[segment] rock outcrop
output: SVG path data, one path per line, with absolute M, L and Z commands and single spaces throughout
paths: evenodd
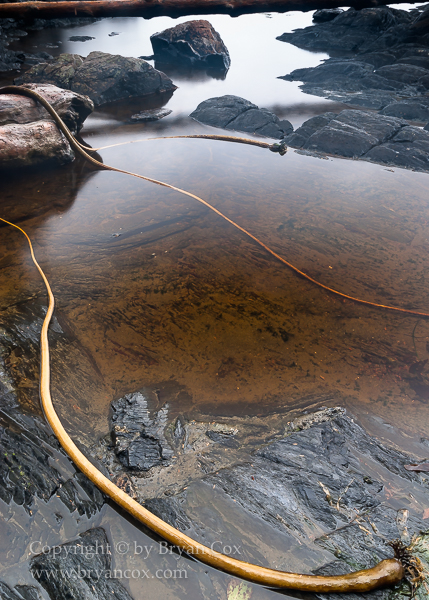
M 293 131 L 293 127 L 289 121 L 285 120 L 281 120 L 273 113 L 266 109 L 261 109 L 247 100 L 233 95 L 226 95 L 226 96 L 211 98 L 199 104 L 195 111 L 191 113 L 190 117 L 204 124 L 226 129 L 251 133 L 273 138 L 280 139 Z
M 278 39 L 306 49 L 335 53 L 335 58 L 331 58 L 314 68 L 298 69 L 280 78 L 290 81 L 302 81 L 303 92 L 356 106 L 380 110 L 390 107 L 384 114 L 422 122 L 426 122 L 427 93 L 429 89 L 429 8 L 425 6 L 408 12 L 387 7 L 368 8 L 358 11 L 352 8 L 327 21 L 320 21 L 314 26 L 281 35 Z M 413 106 L 404 107 L 404 101 L 410 101 Z
M 172 93 L 176 88 L 172 81 L 162 72 L 155 69 L 144 60 L 136 58 L 131 58 L 100 52 L 91 52 L 85 59 L 75 54 L 62 54 L 52 61 L 36 65 L 14 81 L 18 84 L 31 82 L 48 83 L 89 96 L 97 106 L 106 103 L 131 97 L 145 96 L 156 94 Z
M 315 152 L 350 158 L 366 160 L 383 164 L 423 171 L 429 171 L 429 132 L 417 127 L 408 125 L 407 121 L 374 113 L 356 110 L 344 110 L 339 115 L 332 113 L 326 113 L 310 119 L 290 135 L 286 136 L 284 140 L 289 146 Z

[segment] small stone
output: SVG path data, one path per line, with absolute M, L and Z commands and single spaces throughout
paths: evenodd
M 147 122 L 156 121 L 166 117 L 167 116 L 172 113 L 172 110 L 166 109 L 149 109 L 133 115 L 131 117 L 131 121 Z

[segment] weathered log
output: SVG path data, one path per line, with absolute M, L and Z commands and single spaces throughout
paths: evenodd
M 344 0 L 87 0 L 69 1 L 40 1 L 0 3 L 0 18 L 23 18 L 27 19 L 42 18 L 55 18 L 76 16 L 83 17 L 117 17 L 140 16 L 147 18 L 158 16 L 170 16 L 174 17 L 199 14 L 227 14 L 234 16 L 248 13 L 302 11 L 307 11 L 325 8 L 336 8 L 344 5 Z M 349 0 L 346 5 L 358 8 L 381 6 L 388 4 L 390 0 Z M 397 3 L 409 2 L 409 0 L 397 0 Z

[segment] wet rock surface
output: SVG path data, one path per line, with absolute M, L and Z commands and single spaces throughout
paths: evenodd
M 227 71 L 230 66 L 230 57 L 227 49 L 220 36 L 207 20 L 196 20 L 184 23 L 155 34 L 150 37 L 155 59 L 159 64 L 211 69 L 219 71 Z
M 115 453 L 123 465 L 133 470 L 147 470 L 158 465 L 167 464 L 173 453 L 171 448 L 167 445 L 163 431 L 167 423 L 167 407 L 161 410 L 152 419 L 149 413 L 148 402 L 142 393 L 138 392 L 126 396 L 112 403 L 111 430 Z
M 61 165 L 70 162 L 74 159 L 74 154 L 69 144 L 45 109 L 36 101 L 28 97 L 13 95 L 0 95 L 0 168 L 16 168 L 44 164 Z M 73 133 L 77 133 L 81 128 L 84 121 L 94 108 L 92 101 L 83 95 L 61 89 L 52 85 L 27 84 L 27 86 L 40 94 L 50 102 Z
M 49 83 L 89 96 L 96 106 L 110 102 L 131 97 L 171 93 L 177 88 L 172 81 L 163 73 L 155 69 L 144 60 L 136 58 L 131 58 L 100 52 L 92 52 L 85 58 L 72 54 L 62 54 L 51 62 L 40 64 L 33 67 L 22 76 L 16 79 L 15 83 L 19 84 L 32 82 Z
M 111 549 L 105 531 L 101 528 L 95 528 L 80 534 L 78 540 L 58 546 L 48 553 L 35 557 L 31 562 L 31 571 L 34 577 L 45 589 L 52 600 L 63 598 L 103 600 L 113 597 L 119 600 L 132 600 L 129 593 L 115 576 L 112 567 Z
M 221 97 L 211 98 L 199 104 L 195 111 L 190 114 L 190 117 L 204 124 L 220 128 L 257 134 L 268 137 L 279 139 L 293 131 L 293 127 L 289 121 L 285 120 L 281 120 L 273 113 L 267 109 L 259 108 L 249 101 L 239 97 L 231 95 L 227 95 Z
M 250 460 L 210 473 L 196 485 L 192 484 L 175 495 L 149 499 L 145 505 L 153 512 L 174 526 L 210 545 L 219 539 L 219 520 L 224 517 L 230 525 L 223 538 L 231 549 L 244 540 L 242 530 L 250 520 L 263 523 L 274 546 L 279 532 L 290 540 L 276 567 L 289 569 L 302 552 L 304 543 L 314 560 L 313 573 L 336 574 L 373 566 L 378 561 L 392 556 L 392 551 L 385 541 L 400 537 L 405 541 L 425 527 L 421 515 L 426 502 L 428 487 L 427 479 L 405 471 L 408 456 L 373 439 L 342 410 L 337 408 L 318 412 L 290 423 L 287 436 L 256 451 Z M 254 560 L 264 555 L 263 544 L 255 540 L 243 560 Z M 410 492 L 416 500 L 414 510 L 400 499 Z M 367 596 L 388 599 L 392 591 L 384 589 Z M 202 502 L 207 497 L 212 497 L 213 512 L 209 515 Z M 395 490 L 392 496 L 390 492 L 392 483 Z
M 429 171 L 429 132 L 408 124 L 405 120 L 368 112 L 355 110 L 346 110 L 337 115 L 331 112 L 311 118 L 295 131 L 283 139 L 288 145 L 305 150 L 350 158 L 357 158 L 373 162 L 422 171 Z
M 429 58 L 429 6 L 425 6 L 409 11 L 399 10 L 388 7 L 369 8 L 358 11 L 352 8 L 338 15 L 328 22 L 319 22 L 314 26 L 284 34 L 278 38 L 305 49 L 326 51 L 334 56 L 316 67 L 296 70 L 279 78 L 289 81 L 303 81 L 302 88 L 304 92 L 355 106 L 377 110 L 382 114 L 406 119 L 413 122 L 424 124 L 428 120 Z

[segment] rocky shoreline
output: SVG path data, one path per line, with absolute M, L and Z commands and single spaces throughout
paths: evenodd
M 219 544 L 220 534 L 225 549 L 240 548 L 240 559 L 284 569 L 322 574 L 337 574 L 372 566 L 378 561 L 393 555 L 387 542 L 397 538 L 408 544 L 415 534 L 422 539 L 416 553 L 424 561 L 428 560 L 425 519 L 429 480 L 424 472 L 406 470 L 404 466 L 419 460 L 371 437 L 344 409 L 338 407 L 271 415 L 263 418 L 226 418 L 215 421 L 189 421 L 184 414 L 171 419 L 168 403 L 154 410 L 147 389 L 114 400 L 109 423 L 110 433 L 91 446 L 79 444 L 83 452 L 115 483 L 165 521 L 206 545 Z M 106 547 L 111 542 L 98 522 L 105 509 L 105 497 L 81 474 L 76 471 L 41 417 L 23 413 L 18 400 L 23 375 L 37 366 L 38 331 L 41 319 L 40 308 L 30 302 L 26 317 L 8 325 L 0 343 L 0 443 L 3 459 L 0 474 L 0 514 L 8 524 L 7 536 L 23 559 L 31 547 L 30 559 L 22 563 L 27 574 L 13 590 L 0 580 L 0 596 L 13 600 L 39 597 L 38 585 L 42 586 L 52 600 L 56 600 L 66 592 L 75 600 L 88 598 L 101 599 L 112 593 L 124 600 L 132 598 L 124 582 L 112 576 L 100 577 L 94 573 L 112 573 L 112 562 L 121 559 L 117 552 L 89 552 L 92 547 Z M 52 339 L 55 360 L 59 360 L 66 337 L 58 323 L 54 322 Z M 393 590 L 382 590 L 366 596 L 382 600 L 403 599 L 407 586 Z M 63 573 L 85 569 L 94 575 L 68 580 Z M 48 549 L 40 554 L 33 545 L 44 538 Z M 222 600 L 223 594 L 211 591 L 205 598 Z M 75 549 L 83 546 L 88 550 L 85 555 Z

